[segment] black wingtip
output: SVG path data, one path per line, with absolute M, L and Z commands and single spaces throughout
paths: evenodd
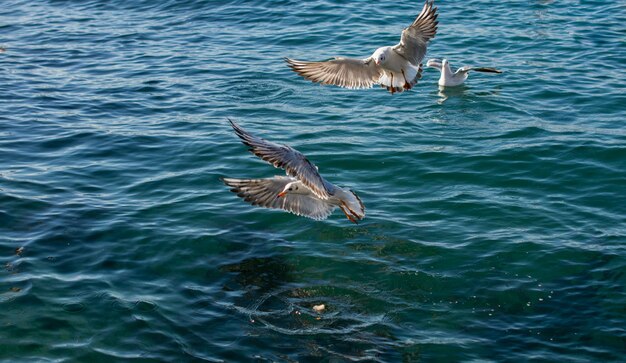
M 499 74 L 503 73 L 503 71 L 493 68 L 491 68 L 479 67 L 472 70 L 485 73 L 495 73 Z
M 231 126 L 238 135 L 244 132 L 241 126 L 233 120 L 232 119 L 227 117 L 227 119 L 231 125 Z
M 229 118 L 227 118 L 231 125 L 235 133 L 244 144 L 248 146 L 251 146 L 248 140 L 246 139 L 251 136 L 238 124 L 236 122 Z M 252 152 L 252 148 L 248 150 Z
M 218 179 L 225 185 L 232 188 L 233 187 L 235 186 L 231 184 L 225 179 L 229 179 L 225 177 L 219 177 Z
M 288 64 L 286 65 L 295 72 L 299 73 L 297 69 L 296 70 L 296 65 L 294 60 L 287 57 L 284 57 L 284 61 Z

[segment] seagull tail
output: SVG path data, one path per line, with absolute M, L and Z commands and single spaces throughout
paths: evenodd
M 385 88 L 392 93 L 405 91 L 412 88 L 422 76 L 423 67 L 421 63 L 418 67 L 408 64 L 403 68 L 401 73 L 393 72 L 383 72 L 378 81 L 384 89 Z

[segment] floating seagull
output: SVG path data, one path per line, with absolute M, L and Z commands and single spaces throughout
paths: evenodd
M 438 24 L 436 10 L 433 6 L 433 1 L 426 1 L 422 10 L 413 23 L 402 31 L 400 43 L 394 46 L 380 47 L 367 59 L 336 58 L 327 61 L 315 62 L 301 61 L 285 58 L 289 66 L 300 75 L 309 80 L 323 84 L 329 84 L 351 89 L 370 88 L 375 84 L 379 84 L 392 93 L 411 89 L 421 77 L 422 71 L 422 61 L 426 53 L 428 41 L 435 36 Z
M 489 67 L 478 67 L 464 66 L 458 69 L 453 73 L 446 58 L 442 61 L 438 59 L 429 59 L 427 62 L 427 67 L 437 68 L 442 72 L 438 83 L 440 86 L 447 87 L 457 86 L 463 84 L 468 77 L 470 71 L 493 73 L 502 73 L 502 71 Z
M 302 154 L 289 146 L 273 143 L 249 134 L 236 123 L 229 119 L 231 125 L 244 144 L 250 147 L 249 151 L 278 168 L 285 169 L 288 176 L 275 176 L 271 178 L 259 179 L 245 179 L 223 178 L 223 182 L 228 186 L 232 187 L 231 191 L 251 204 L 269 208 L 282 209 L 298 215 L 318 220 L 326 219 L 337 206 L 341 209 L 349 220 L 356 223 L 365 217 L 365 208 L 358 196 L 353 191 L 339 187 L 325 180 L 319 173 L 317 167 L 313 164 Z

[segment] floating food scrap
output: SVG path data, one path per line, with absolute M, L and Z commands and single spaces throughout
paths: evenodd
M 319 313 L 325 310 L 325 305 L 323 304 L 318 304 L 320 305 L 315 305 L 313 306 L 313 310 L 318 313 Z

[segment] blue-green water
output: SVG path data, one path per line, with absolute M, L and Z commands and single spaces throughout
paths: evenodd
M 427 56 L 446 57 L 455 65 L 495 66 L 505 71 L 502 75 L 472 74 L 464 88 L 439 92 L 437 71 L 427 70 L 415 90 L 394 96 L 379 88 L 357 91 L 314 85 L 288 70 L 281 58 L 324 59 L 337 55 L 366 57 L 378 46 L 396 44 L 401 30 L 421 10 L 421 1 L 229 1 L 6 1 L 0 11 L 0 110 L 0 362 L 223 361 L 384 361 L 388 362 L 475 361 L 623 361 L 626 354 L 626 9 L 620 1 L 438 1 L 440 26 Z M 254 134 L 294 146 L 310 158 L 329 181 L 355 189 L 367 207 L 367 218 L 355 227 L 339 211 L 322 223 L 245 204 L 220 183 L 219 177 L 267 177 L 280 172 L 249 154 L 230 129 L 225 117 L 232 117 Z M 318 315 L 311 308 L 319 303 L 327 309 Z

